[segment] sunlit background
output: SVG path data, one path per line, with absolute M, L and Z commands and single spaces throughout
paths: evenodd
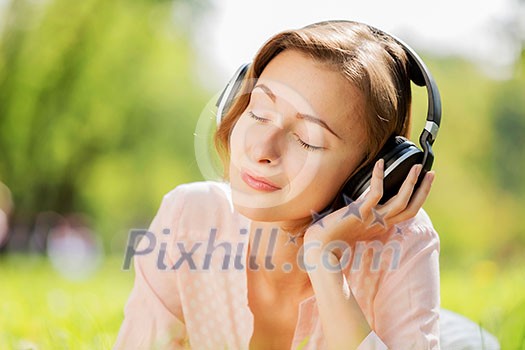
M 334 1 L 148 0 L 0 0 L 0 349 L 107 349 L 113 344 L 123 316 L 122 310 L 133 282 L 133 271 L 122 271 L 126 239 L 131 228 L 148 228 L 164 194 L 179 184 L 203 179 L 193 146 L 197 123 L 238 65 L 251 60 L 264 41 L 277 32 L 326 19 L 350 19 L 366 22 L 399 36 L 419 52 L 435 76 L 443 98 L 442 126 L 434 148 L 436 179 L 425 207 L 441 237 L 441 306 L 463 314 L 498 337 L 503 349 L 525 349 L 525 172 L 525 0 L 471 1 Z M 424 122 L 426 102 L 424 89 L 415 89 L 413 141 L 417 139 Z

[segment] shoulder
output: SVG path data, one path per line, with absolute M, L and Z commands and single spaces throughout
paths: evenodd
M 424 209 L 420 209 L 416 216 L 408 220 L 397 224 L 391 229 L 390 234 L 385 245 L 380 245 L 381 249 L 381 265 L 380 269 L 384 282 L 391 281 L 397 281 L 396 283 L 404 281 L 407 283 L 406 274 L 423 281 L 437 276 L 437 272 L 439 268 L 440 241 L 439 236 L 432 223 L 430 218 Z M 428 283 L 429 287 L 433 283 Z
M 214 205 L 218 203 L 231 207 L 231 193 L 230 186 L 227 182 L 209 181 L 200 181 L 196 182 L 181 184 L 176 187 L 164 195 L 163 201 L 171 203 L 184 201 L 185 207 L 197 204 L 200 206 L 214 202 Z
M 231 198 L 231 191 L 229 183 L 214 181 L 200 181 L 179 185 L 164 195 L 161 208 L 163 212 L 172 217 L 178 227 L 179 235 L 183 235 L 187 234 L 195 237 L 209 231 L 213 227 L 223 226 L 231 223 L 234 218 L 235 213 Z
M 439 237 L 428 214 L 421 208 L 416 216 L 396 225 L 392 241 L 398 243 L 393 252 L 391 261 L 387 261 L 388 265 L 384 265 L 378 278 L 377 292 L 374 296 L 373 311 L 375 324 L 374 329 L 389 348 L 434 349 L 439 340 L 439 308 L 440 302 Z
M 430 260 L 426 259 L 431 255 L 439 255 L 439 237 L 427 213 L 421 208 L 416 216 L 410 219 L 397 224 L 390 228 L 388 232 L 382 237 L 376 240 L 358 241 L 354 248 L 354 255 L 352 263 L 352 272 L 359 271 L 365 274 L 381 272 L 376 277 L 380 275 L 387 277 L 397 275 L 401 270 L 405 270 L 415 263 Z
M 415 217 L 398 224 L 394 226 L 392 236 L 401 238 L 401 243 L 407 251 L 406 253 L 415 253 L 419 250 L 425 247 L 431 247 L 435 249 L 439 252 L 440 241 L 438 232 L 436 230 L 429 216 L 425 210 L 421 208 Z
M 180 184 L 164 195 L 162 201 L 164 206 L 177 207 L 183 206 L 182 211 L 189 213 L 196 211 L 202 213 L 211 214 L 216 211 L 233 211 L 233 206 L 231 198 L 231 191 L 229 183 L 214 181 L 199 181 L 188 183 Z

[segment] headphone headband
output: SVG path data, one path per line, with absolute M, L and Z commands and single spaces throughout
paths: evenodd
M 224 115 L 231 105 L 236 94 L 239 89 L 243 79 L 247 72 L 250 65 L 249 63 L 245 63 L 239 67 L 232 77 L 227 85 L 221 93 L 217 101 L 216 105 L 217 109 L 216 118 L 217 125 L 219 125 Z
M 430 171 L 433 163 L 434 157 L 432 149 L 432 145 L 437 137 L 441 121 L 441 99 L 438 87 L 432 75 L 426 65 L 416 52 L 411 47 L 401 40 L 390 34 L 380 31 L 395 40 L 404 50 L 408 54 L 409 62 L 409 79 L 419 86 L 425 86 L 427 91 L 428 101 L 426 123 L 424 129 L 420 135 L 419 142 L 424 152 L 422 163 L 424 171 Z
M 428 105 L 427 122 L 435 124 L 435 128 L 431 130 L 428 130 L 432 135 L 431 143 L 433 143 L 437 135 L 441 120 L 441 100 L 439 91 L 432 75 L 426 65 L 416 52 L 409 46 L 401 40 L 394 36 L 390 35 L 395 41 L 401 45 L 409 57 L 409 71 L 410 79 L 417 85 L 422 87 L 425 86 L 427 90 L 428 98 Z M 414 70 L 417 66 L 418 70 Z

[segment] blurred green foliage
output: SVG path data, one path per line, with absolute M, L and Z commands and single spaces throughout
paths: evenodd
M 188 31 L 191 21 L 176 21 L 179 1 L 159 1 L 87 0 L 80 3 L 62 0 L 37 3 L 29 0 L 11 1 L 4 18 L 0 41 L 0 180 L 11 189 L 15 206 L 13 224 L 31 226 L 37 212 L 51 210 L 64 215 L 73 212 L 86 213 L 94 230 L 103 238 L 107 248 L 121 249 L 128 230 L 133 227 L 146 227 L 151 220 L 163 195 L 178 184 L 202 179 L 195 160 L 192 135 L 198 118 L 211 94 L 196 81 L 196 55 L 189 42 Z M 481 259 L 494 259 L 500 263 L 518 256 L 525 245 L 525 224 L 521 217 L 524 207 L 525 185 L 521 175 L 524 171 L 525 97 L 524 59 L 518 62 L 514 78 L 507 81 L 494 81 L 482 75 L 471 63 L 455 58 L 438 59 L 426 57 L 439 86 L 443 102 L 443 123 L 435 146 L 437 179 L 426 207 L 442 237 L 443 264 L 469 263 Z M 412 137 L 416 141 L 423 126 L 426 106 L 425 89 L 414 89 L 414 122 Z
M 12 190 L 15 207 L 13 223 L 32 225 L 35 214 L 44 210 L 52 210 L 62 214 L 85 211 L 92 219 L 92 224 L 109 245 L 111 237 L 124 237 L 129 227 L 145 227 L 151 219 L 163 195 L 177 184 L 197 179 L 199 175 L 193 156 L 193 132 L 198 115 L 208 96 L 195 80 L 195 56 L 186 37 L 188 29 L 176 27 L 177 2 L 165 1 L 88 0 L 79 2 L 60 0 L 40 2 L 19 0 L 11 2 L 3 18 L 3 30 L 0 37 L 0 179 Z
M 523 216 L 525 205 L 525 181 L 522 175 L 525 167 L 525 150 L 523 146 L 525 131 L 525 106 L 523 102 L 525 94 L 525 60 L 516 63 L 513 79 L 502 81 L 492 80 L 480 73 L 472 63 L 455 58 L 437 59 L 430 57 L 426 59 L 440 88 L 443 104 L 443 117 L 439 135 L 434 146 L 436 158 L 434 165 L 436 176 L 431 194 L 425 206 L 441 238 L 441 263 L 443 269 L 469 267 L 477 261 L 485 259 L 496 261 L 502 267 L 508 264 L 523 263 L 522 252 L 525 245 L 525 223 Z M 415 89 L 414 123 L 412 138 L 416 141 L 424 124 L 426 105 L 425 90 Z

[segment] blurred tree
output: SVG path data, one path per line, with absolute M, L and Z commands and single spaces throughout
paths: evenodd
M 503 84 L 501 88 L 495 96 L 494 109 L 494 134 L 493 157 L 495 177 L 498 186 L 507 192 L 523 199 L 525 192 L 525 185 L 523 177 L 525 170 L 525 102 L 524 98 L 525 94 L 525 80 L 517 78 Z
M 525 16 L 525 0 L 516 0 L 513 15 L 505 27 L 506 32 L 518 49 L 519 55 L 516 60 L 513 78 L 501 84 L 495 96 L 493 114 L 494 132 L 495 136 L 494 157 L 495 174 L 497 183 L 500 188 L 519 197 L 521 201 L 525 201 L 525 184 L 523 180 L 523 175 L 525 168 L 525 102 L 524 98 L 525 94 Z
M 525 40 L 525 1 L 518 0 L 513 25 L 508 28 L 508 32 L 518 46 L 520 54 L 516 60 L 513 78 L 499 84 L 494 96 L 491 117 L 492 121 L 493 139 L 491 146 L 491 167 L 495 185 L 499 190 L 495 199 L 500 207 L 506 208 L 507 214 L 501 217 L 501 226 L 508 226 L 507 241 L 497 242 L 499 259 L 512 261 L 516 256 L 522 256 L 522 252 L 525 245 L 525 223 L 522 218 L 525 207 L 525 182 L 523 176 L 525 172 Z
M 196 119 L 204 103 L 205 94 L 194 80 L 193 54 L 187 36 L 189 21 L 178 27 L 174 20 L 179 10 L 191 15 L 206 4 L 202 1 L 160 1 L 88 0 L 82 1 L 54 0 L 39 2 L 28 0 L 15 0 L 10 2 L 3 16 L 0 37 L 0 178 L 12 191 L 15 208 L 11 236 L 30 237 L 35 216 L 40 211 L 50 210 L 62 214 L 78 211 L 87 212 L 94 220 L 93 225 L 107 238 L 126 230 L 132 225 L 143 225 L 149 221 L 163 194 L 177 184 L 199 176 L 193 160 L 193 131 Z

